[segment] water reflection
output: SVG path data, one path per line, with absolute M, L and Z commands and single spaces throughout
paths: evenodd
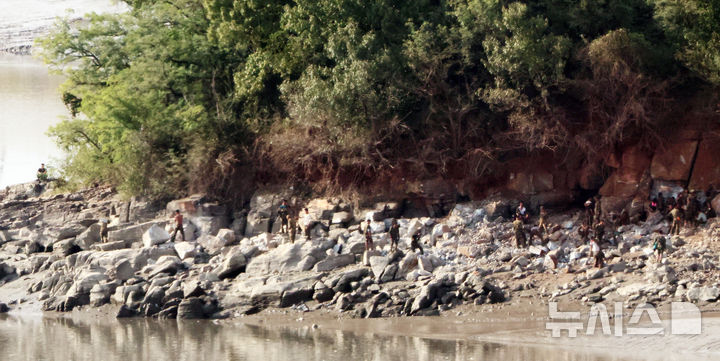
M 515 346 L 467 341 L 452 341 L 403 336 L 393 336 L 322 329 L 254 326 L 231 322 L 219 324 L 207 321 L 187 321 L 183 322 L 136 319 L 119 321 L 102 319 L 79 321 L 66 318 L 18 317 L 0 315 L 0 359 L 9 360 L 253 360 L 383 360 L 520 360 L 527 361 L 538 360 L 597 361 L 618 359 L 557 349 Z

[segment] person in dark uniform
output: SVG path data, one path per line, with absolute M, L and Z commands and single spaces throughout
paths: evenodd
M 416 249 L 419 250 L 420 254 L 423 255 L 424 253 L 423 249 L 420 243 L 420 237 L 421 230 L 417 230 L 411 237 L 411 248 L 414 253 Z
M 399 227 L 398 223 L 396 219 L 393 219 L 391 225 L 389 232 L 389 234 L 391 242 L 391 252 L 398 249 L 399 235 Z
M 288 228 L 288 222 L 289 208 L 286 200 L 283 200 L 281 204 L 278 208 L 277 212 L 281 222 L 280 233 L 285 234 L 287 234 L 289 229 Z
M 527 247 L 526 246 L 527 241 L 526 237 L 523 223 L 520 217 L 516 217 L 515 221 L 513 223 L 513 227 L 515 234 L 516 243 L 516 247 L 521 248 Z

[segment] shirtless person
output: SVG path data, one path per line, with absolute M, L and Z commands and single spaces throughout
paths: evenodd
M 176 236 L 179 231 L 181 235 L 184 242 L 186 238 L 184 233 L 183 222 L 183 216 L 180 212 L 180 210 L 176 210 L 174 216 L 175 228 L 171 237 L 170 242 L 174 242 Z

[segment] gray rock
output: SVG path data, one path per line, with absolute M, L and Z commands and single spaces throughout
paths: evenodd
M 113 241 L 115 242 L 99 243 L 93 244 L 91 248 L 94 250 L 104 252 L 122 249 L 128 248 L 128 245 L 126 241 Z
M 323 272 L 346 266 L 355 263 L 355 256 L 351 254 L 343 254 L 330 256 L 318 262 L 314 265 L 313 270 L 317 272 Z
M 164 229 L 156 224 L 154 224 L 144 232 L 142 236 L 142 239 L 144 247 L 149 248 L 149 247 L 167 242 L 171 237 L 169 233 Z
M 131 309 L 127 306 L 125 305 L 121 305 L 116 315 L 116 318 L 126 318 L 133 317 L 137 315 L 136 311 L 135 311 Z
M 301 270 L 301 266 L 306 266 L 300 262 L 308 255 L 311 255 L 317 259 L 321 259 L 325 258 L 325 251 L 332 245 L 314 245 L 310 242 L 305 242 L 301 243 L 297 242 L 295 243 L 287 243 L 279 245 L 278 247 L 266 253 L 254 257 L 248 264 L 246 268 L 246 273 L 251 274 L 266 274 L 274 272 L 285 273 L 297 271 Z
M 420 310 L 429 307 L 436 298 L 442 284 L 440 281 L 435 280 L 422 287 L 419 294 L 414 299 L 410 310 L 410 314 L 414 314 Z
M 80 234 L 85 231 L 87 227 L 79 223 L 75 223 L 68 225 L 59 231 L 57 238 L 58 242 L 59 241 L 74 237 Z
M 434 269 L 434 267 L 430 258 L 426 256 L 418 256 L 418 264 L 420 269 L 424 271 L 432 273 Z
M 201 319 L 205 318 L 203 310 L 203 302 L 200 298 L 194 297 L 190 297 L 182 300 L 178 306 L 177 313 L 177 319 Z
M 228 217 L 222 216 L 199 216 L 197 217 L 190 217 L 190 222 L 196 227 L 198 232 L 200 236 L 205 235 L 217 235 L 220 229 L 227 228 L 228 224 Z
M 182 261 L 178 257 L 174 256 L 161 256 L 155 264 L 146 267 L 141 271 L 148 276 L 148 278 L 152 278 L 159 274 L 164 273 L 174 275 L 182 266 Z
M 389 282 L 394 280 L 398 269 L 398 265 L 395 263 L 386 266 L 381 276 L 379 277 L 379 281 L 384 283 L 385 282 Z
M 407 274 L 418 266 L 418 258 L 416 254 L 412 252 L 408 252 L 404 257 L 399 263 L 398 278 L 404 278 Z
M 317 259 L 313 256 L 311 255 L 307 255 L 302 259 L 298 265 L 298 269 L 301 271 L 307 271 L 313 268 L 313 266 L 317 263 Z
M 700 301 L 713 302 L 717 301 L 720 296 L 720 290 L 716 287 L 696 287 L 688 290 L 686 296 L 690 301 L 696 302 Z
M 159 226 L 163 224 L 162 222 L 151 221 L 144 223 L 130 226 L 111 231 L 109 231 L 108 236 L 108 241 L 130 241 L 132 242 L 140 240 L 145 232 L 153 226 Z
M 379 279 L 383 272 L 390 262 L 390 258 L 383 256 L 370 256 L 369 259 L 370 266 L 373 273 L 374 277 Z
M 81 248 L 74 243 L 74 238 L 68 238 L 53 244 L 53 253 L 58 255 L 62 257 L 66 257 L 70 255 L 81 251 Z
M 93 244 L 100 242 L 101 225 L 95 223 L 91 225 L 84 231 L 75 238 L 75 242 L 78 246 L 84 250 L 89 250 Z
M 226 258 L 218 272 L 218 277 L 221 279 L 232 278 L 244 270 L 247 264 L 246 258 L 240 249 L 236 249 L 236 250 L 228 254 Z
M 200 251 L 198 248 L 196 243 L 190 242 L 176 242 L 173 247 L 179 258 L 185 260 L 183 259 L 195 257 Z

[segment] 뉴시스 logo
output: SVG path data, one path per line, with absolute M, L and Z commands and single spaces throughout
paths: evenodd
M 549 317 L 551 321 L 545 324 L 547 330 L 551 330 L 551 337 L 561 337 L 563 329 L 567 331 L 567 336 L 571 338 L 577 337 L 579 331 L 585 330 L 585 335 L 594 335 L 599 323 L 603 334 L 619 336 L 628 335 L 662 335 L 669 331 L 654 306 L 647 304 L 641 304 L 634 308 L 626 325 L 623 325 L 623 316 L 624 302 L 615 302 L 611 328 L 611 318 L 605 305 L 601 303 L 594 304 L 590 309 L 587 319 L 587 328 L 583 324 L 580 312 L 559 312 L 557 302 L 549 302 Z M 669 323 L 669 330 L 671 335 L 699 335 L 701 331 L 701 312 L 695 304 L 687 302 L 672 302 Z M 642 316 L 646 314 L 650 322 L 641 324 Z

